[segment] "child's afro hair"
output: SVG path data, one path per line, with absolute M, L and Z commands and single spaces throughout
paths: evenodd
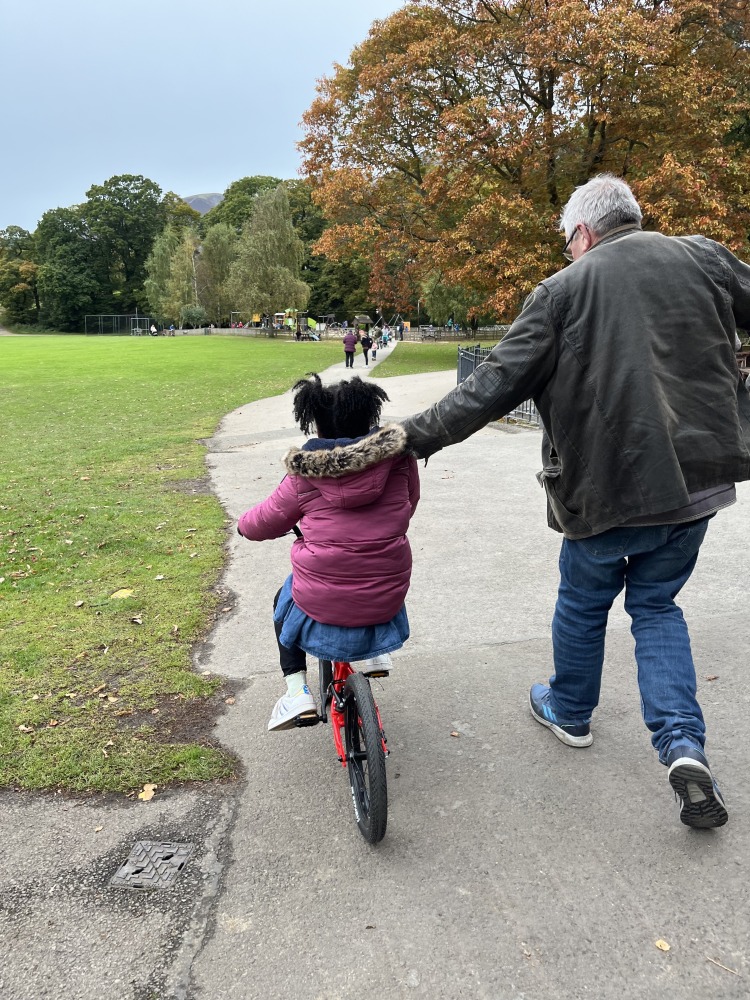
M 318 374 L 310 372 L 306 378 L 299 381 L 293 386 L 294 400 L 294 416 L 303 433 L 308 434 L 314 427 L 320 437 L 329 439 L 361 437 L 378 425 L 383 403 L 390 398 L 380 386 L 356 376 L 324 387 Z

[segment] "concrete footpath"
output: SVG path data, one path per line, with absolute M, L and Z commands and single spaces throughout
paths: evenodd
M 544 495 L 537 483 L 539 431 L 490 427 L 421 465 L 422 499 L 410 531 L 415 566 L 407 605 L 413 634 L 388 679 L 374 684 L 392 754 L 388 762 L 389 820 L 385 841 L 368 848 L 355 826 L 346 774 L 335 759 L 329 726 L 267 735 L 266 720 L 282 689 L 269 610 L 273 595 L 289 570 L 290 538 L 255 545 L 230 532 L 226 584 L 232 607 L 198 655 L 197 668 L 223 674 L 236 685 L 236 697 L 214 732 L 243 762 L 244 778 L 234 787 L 167 792 L 148 803 L 78 802 L 56 797 L 0 795 L 0 998 L 13 1000 L 47 997 L 173 1000 L 377 1000 L 382 998 L 580 1000 L 745 998 L 750 991 L 748 872 L 750 861 L 750 796 L 742 765 L 750 733 L 747 621 L 750 484 L 741 484 L 738 503 L 712 521 L 696 572 L 681 598 L 689 622 L 709 736 L 707 747 L 731 816 L 721 831 L 686 829 L 641 720 L 631 639 L 621 600 L 612 614 L 602 695 L 590 750 L 568 749 L 530 718 L 527 688 L 549 674 L 559 538 L 546 527 Z M 293 425 L 290 393 L 243 407 L 225 418 L 209 449 L 212 485 L 232 520 L 271 491 L 283 474 L 281 456 L 302 437 Z M 136 840 L 190 841 L 197 849 L 173 889 L 146 894 L 109 887 L 109 879 Z M 451 372 L 381 380 L 391 399 L 383 418 L 393 421 L 430 404 L 456 383 Z M 343 363 L 327 371 L 328 380 L 345 376 Z

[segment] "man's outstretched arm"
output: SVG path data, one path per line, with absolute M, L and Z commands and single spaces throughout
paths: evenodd
M 474 373 L 433 406 L 404 420 L 410 450 L 420 458 L 426 458 L 445 447 L 465 439 L 491 421 L 500 418 L 531 397 L 545 384 L 554 370 L 557 358 L 557 340 L 552 319 L 554 309 L 547 290 L 540 285 L 528 298 L 521 313 L 514 322 L 505 338 L 494 348 L 487 360 L 477 367 Z

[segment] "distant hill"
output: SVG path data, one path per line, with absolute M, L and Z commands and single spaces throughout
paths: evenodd
M 183 200 L 195 210 L 204 215 L 223 200 L 223 194 L 219 193 L 204 193 L 183 197 Z

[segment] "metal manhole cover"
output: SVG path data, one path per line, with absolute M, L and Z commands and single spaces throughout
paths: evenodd
M 142 841 L 135 844 L 127 860 L 110 880 L 110 884 L 117 887 L 141 889 L 161 889 L 171 887 L 194 850 L 194 844 L 186 844 Z

